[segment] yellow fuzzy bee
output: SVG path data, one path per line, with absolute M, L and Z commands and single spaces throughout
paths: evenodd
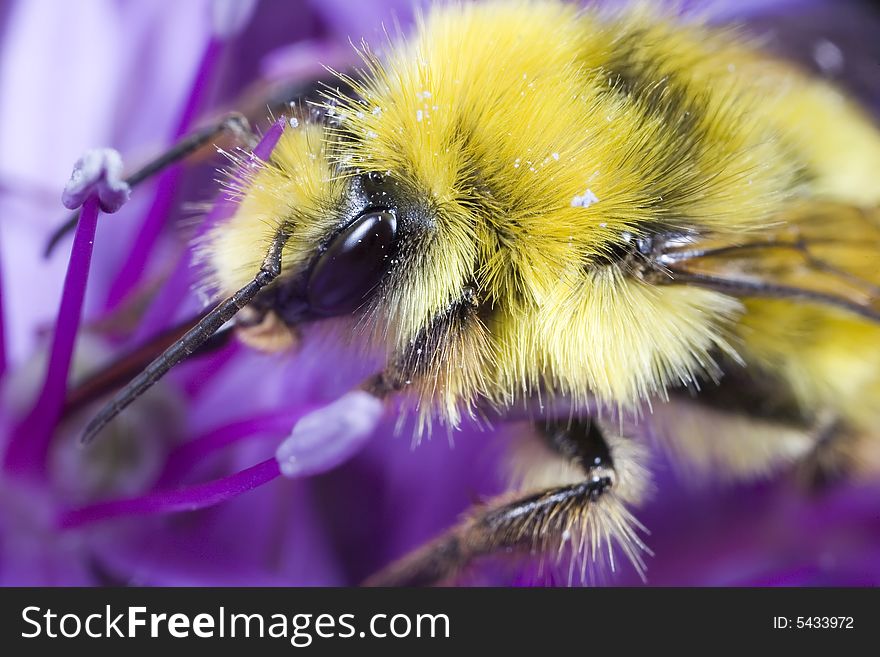
M 265 166 L 239 176 L 236 215 L 208 233 L 199 246 L 223 302 L 114 398 L 87 430 L 88 437 L 238 312 L 240 337 L 264 349 L 289 348 L 309 323 L 337 323 L 369 353 L 381 352 L 385 368 L 347 398 L 369 412 L 393 397 L 417 414 L 419 431 L 429 432 L 434 421 L 455 428 L 466 415 L 497 422 L 527 416 L 534 427 L 522 442 L 516 468 L 521 488 L 476 509 L 454 529 L 374 578 L 381 584 L 429 583 L 449 578 L 476 556 L 512 549 L 573 550 L 588 563 L 616 545 L 642 570 L 642 528 L 631 513 L 649 489 L 641 446 L 648 427 L 691 470 L 732 478 L 755 477 L 795 463 L 811 464 L 826 474 L 871 475 L 880 461 L 880 131 L 838 90 L 766 55 L 733 32 L 680 21 L 640 7 L 612 14 L 555 2 L 496 2 L 438 5 L 421 18 L 413 36 L 391 46 L 381 59 L 365 53 L 366 70 L 343 80 L 354 93 L 329 97 L 318 113 L 292 120 Z

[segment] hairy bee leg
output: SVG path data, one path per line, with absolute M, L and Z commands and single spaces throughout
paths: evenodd
M 801 410 L 783 384 L 769 377 L 759 380 L 743 377 L 735 368 L 716 385 L 703 387 L 695 397 L 674 391 L 669 403 L 656 404 L 649 420 L 652 434 L 669 453 L 683 477 L 692 482 L 744 481 L 758 479 L 793 470 L 800 481 L 809 487 L 822 482 L 828 483 L 842 475 L 853 465 L 853 448 L 860 434 L 842 422 L 836 410 L 816 409 L 808 413 Z
M 222 133 L 229 133 L 236 136 L 239 140 L 252 147 L 256 142 L 256 136 L 251 130 L 247 119 L 239 113 L 230 113 L 221 119 L 182 138 L 175 144 L 126 178 L 125 182 L 132 188 L 149 179 L 168 167 L 194 154 Z M 44 250 L 44 257 L 49 257 L 59 242 L 76 227 L 80 212 L 76 211 L 67 220 L 56 229 L 50 237 Z
M 854 429 L 837 419 L 823 423 L 817 430 L 814 447 L 796 464 L 795 477 L 810 491 L 819 493 L 847 480 L 864 478 L 873 479 L 877 475 L 880 459 L 876 447 L 876 437 Z
M 566 424 L 550 423 L 538 426 L 550 448 L 579 469 L 582 478 L 579 482 L 550 488 L 518 498 L 510 494 L 503 495 L 472 511 L 460 524 L 366 580 L 366 586 L 424 586 L 450 580 L 476 558 L 504 551 L 527 551 L 545 553 L 554 549 L 561 551 L 568 543 L 586 561 L 605 558 L 606 551 L 613 564 L 612 546 L 616 542 L 641 573 L 644 567 L 640 551 L 647 550 L 637 533 L 642 527 L 626 508 L 623 498 L 613 491 L 621 482 L 608 444 L 595 423 L 576 420 Z
M 842 452 L 837 448 L 842 439 L 842 427 L 835 422 L 823 427 L 817 432 L 816 441 L 812 448 L 796 465 L 796 476 L 809 490 L 818 491 L 828 487 L 841 478 L 845 466 L 842 462 Z

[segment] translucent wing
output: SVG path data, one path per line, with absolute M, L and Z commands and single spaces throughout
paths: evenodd
M 776 226 L 750 236 L 744 236 L 735 243 L 718 239 L 701 239 L 689 244 L 673 241 L 659 247 L 653 256 L 657 265 L 667 276 L 659 276 L 659 282 L 684 283 L 721 290 L 735 296 L 784 298 L 802 302 L 824 304 L 838 307 L 880 323 L 880 208 L 865 209 L 839 203 L 814 203 L 799 207 Z

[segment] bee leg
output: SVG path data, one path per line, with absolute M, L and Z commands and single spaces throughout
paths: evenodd
M 613 568 L 613 549 L 615 543 L 641 573 L 644 568 L 641 551 L 648 551 L 637 534 L 643 529 L 624 504 L 637 491 L 620 475 L 634 472 L 630 465 L 618 464 L 613 455 L 620 451 L 611 447 L 596 422 L 574 420 L 570 422 L 541 424 L 536 427 L 546 446 L 572 467 L 570 471 L 579 473 L 578 480 L 521 496 L 505 494 L 471 511 L 457 526 L 368 579 L 365 584 L 371 586 L 422 586 L 450 580 L 475 559 L 501 552 L 524 551 L 543 555 L 555 551 L 560 556 L 567 545 L 573 549 L 575 558 L 580 558 L 584 568 L 609 556 Z
M 795 476 L 810 492 L 821 493 L 847 480 L 875 480 L 880 467 L 880 456 L 876 447 L 876 435 L 860 431 L 835 418 L 818 426 L 815 433 L 815 445 L 796 465 Z
M 172 165 L 192 155 L 211 142 L 221 134 L 227 132 L 250 146 L 256 143 L 247 119 L 239 113 L 230 113 L 221 119 L 182 138 L 175 144 L 126 178 L 125 181 L 132 189 Z M 44 252 L 44 257 L 49 257 L 59 242 L 76 227 L 79 216 L 78 210 L 55 230 L 47 242 Z
M 170 166 L 194 154 L 223 133 L 228 133 L 249 147 L 253 147 L 257 141 L 256 135 L 251 131 L 249 123 L 243 115 L 234 112 L 228 114 L 221 119 L 183 137 L 166 151 L 130 175 L 126 181 L 132 188 L 155 175 Z
M 737 376 L 736 369 L 715 385 L 704 387 L 696 396 L 674 391 L 668 403 L 657 404 L 650 418 L 651 433 L 668 452 L 684 477 L 691 481 L 734 482 L 760 479 L 788 471 L 807 489 L 818 491 L 840 480 L 876 472 L 880 467 L 880 453 L 872 447 L 877 443 L 873 433 L 853 427 L 834 409 L 819 408 L 806 412 L 799 408 L 784 385 L 772 379 L 752 380 Z

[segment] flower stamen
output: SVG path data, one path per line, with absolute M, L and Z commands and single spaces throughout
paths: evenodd
M 99 211 L 116 212 L 128 198 L 131 190 L 121 178 L 122 164 L 118 153 L 107 148 L 88 152 L 77 162 L 62 196 L 63 203 L 71 210 L 82 204 L 62 293 L 62 297 L 54 331 L 50 356 L 43 386 L 32 409 L 14 429 L 5 456 L 5 464 L 8 469 L 19 472 L 45 473 L 46 458 L 53 433 L 60 418 L 67 390 L 68 378 L 80 322 L 90 266 Z
M 197 510 L 213 506 L 232 499 L 252 490 L 280 476 L 280 470 L 275 459 L 271 458 L 251 467 L 226 477 L 199 484 L 179 488 L 175 490 L 158 491 L 141 496 L 98 503 L 64 512 L 60 516 L 58 522 L 61 529 L 69 529 L 119 517 L 176 513 Z

